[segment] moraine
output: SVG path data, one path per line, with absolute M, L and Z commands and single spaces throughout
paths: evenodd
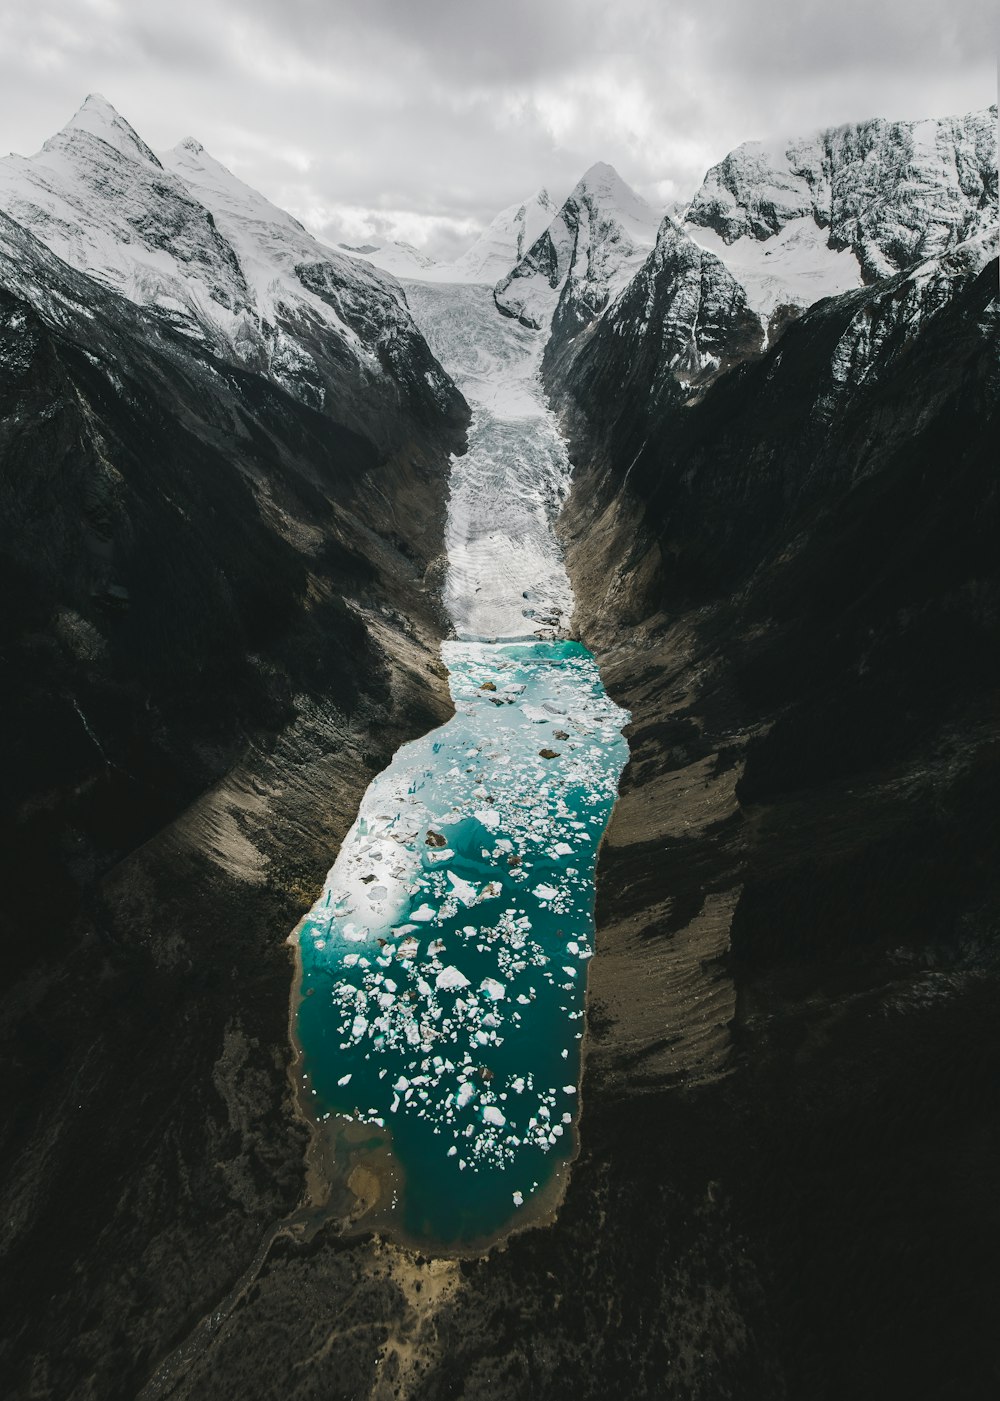
M 407 300 L 432 349 L 475 410 L 467 454 L 453 464 L 447 533 L 448 565 L 445 598 L 458 640 L 443 645 L 456 714 L 445 726 L 402 748 L 369 788 L 318 901 L 297 930 L 301 973 L 294 1014 L 302 1100 L 358 1174 L 349 1183 L 388 1226 L 422 1245 L 454 1248 L 495 1238 L 552 1205 L 576 1142 L 587 961 L 592 954 L 595 859 L 628 751 L 621 730 L 629 717 L 606 697 L 592 656 L 579 643 L 563 640 L 573 600 L 553 528 L 570 479 L 566 452 L 537 380 L 541 336 L 497 315 L 489 287 L 408 283 Z

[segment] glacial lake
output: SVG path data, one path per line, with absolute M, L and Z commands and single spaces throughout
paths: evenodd
M 517 1219 L 574 1151 L 587 963 L 592 954 L 595 857 L 628 752 L 620 728 L 628 717 L 606 697 L 592 656 L 578 642 L 445 643 L 456 715 L 446 725 L 402 749 L 371 786 L 319 900 L 299 932 L 303 992 L 297 1022 L 306 1097 L 316 1117 L 343 1116 L 387 1135 L 403 1182 L 393 1208 L 406 1238 L 451 1246 L 496 1235 Z

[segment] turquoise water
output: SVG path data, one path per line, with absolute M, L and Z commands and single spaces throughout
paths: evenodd
M 493 1236 L 515 1220 L 574 1150 L 587 963 L 592 953 L 594 864 L 628 750 L 620 729 L 628 717 L 606 697 L 592 656 L 577 642 L 446 643 L 455 715 L 444 727 L 402 749 L 370 787 L 321 897 L 299 932 L 303 974 L 297 1025 L 306 1091 L 318 1117 L 341 1116 L 386 1132 L 402 1176 L 394 1211 L 405 1234 L 420 1241 L 454 1244 Z

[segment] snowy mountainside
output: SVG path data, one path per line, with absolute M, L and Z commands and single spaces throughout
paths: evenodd
M 698 246 L 717 257 L 744 289 L 749 304 L 758 315 L 764 328 L 768 328 L 774 316 L 789 308 L 805 308 L 825 296 L 837 295 L 863 285 L 862 268 L 853 248 L 834 249 L 830 246 L 826 233 L 811 216 L 802 216 L 788 221 L 777 233 L 762 241 L 746 233 L 729 245 L 714 229 L 691 223 L 684 224 L 684 231 Z
M 545 362 L 550 386 L 566 375 L 577 390 L 597 374 L 659 402 L 664 392 L 697 393 L 722 370 L 767 348 L 791 320 L 822 299 L 845 295 L 925 262 L 941 261 L 934 297 L 949 297 L 949 279 L 967 257 L 980 256 L 996 226 L 996 173 L 992 144 L 995 109 L 967 116 L 915 123 L 865 122 L 767 148 L 760 143 L 744 144 L 710 170 L 699 192 L 680 218 L 666 216 L 652 253 L 587 337 L 550 345 Z M 916 324 L 929 307 L 919 297 L 906 300 Z M 956 247 L 967 251 L 955 261 L 946 256 Z
M 585 173 L 550 224 L 511 271 L 497 283 L 494 296 L 498 310 L 537 330 L 551 325 L 553 339 L 569 337 L 600 313 L 612 297 L 626 284 L 655 244 L 660 216 L 607 164 L 597 163 Z
M 767 244 L 791 226 L 803 229 L 813 222 L 825 235 L 815 246 L 820 270 L 824 248 L 831 254 L 853 253 L 865 282 L 890 276 L 917 260 L 943 251 L 977 234 L 996 221 L 997 187 L 996 138 L 997 111 L 995 107 L 966 115 L 906 122 L 878 119 L 846 125 L 777 144 L 749 142 L 738 147 L 710 170 L 687 210 L 685 225 L 696 240 L 710 234 L 732 251 L 733 264 L 752 257 L 752 243 Z M 831 293 L 842 289 L 830 259 Z
M 190 139 L 158 158 L 106 100 L 91 94 L 71 121 L 30 159 L 12 155 L 0 161 L 0 208 L 65 262 L 147 310 L 158 321 L 214 355 L 266 374 L 309 406 L 329 410 L 385 447 L 390 437 L 388 409 L 404 405 L 424 418 L 451 411 L 456 395 L 410 318 L 401 290 L 391 278 L 319 243 L 294 219 L 239 180 Z

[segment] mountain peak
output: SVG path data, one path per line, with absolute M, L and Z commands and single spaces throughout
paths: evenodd
M 641 226 L 658 226 L 661 217 L 621 176 L 613 166 L 605 162 L 596 162 L 580 178 L 570 198 L 587 196 L 604 206 L 608 206 Z
M 100 140 L 121 154 L 130 158 L 146 160 L 158 166 L 160 162 L 131 126 L 101 94 L 91 93 L 85 99 L 78 110 L 58 135 L 70 138 L 74 132 L 84 132 Z
M 622 178 L 614 167 L 606 162 L 598 161 L 588 168 L 581 179 L 580 184 L 621 182 Z

